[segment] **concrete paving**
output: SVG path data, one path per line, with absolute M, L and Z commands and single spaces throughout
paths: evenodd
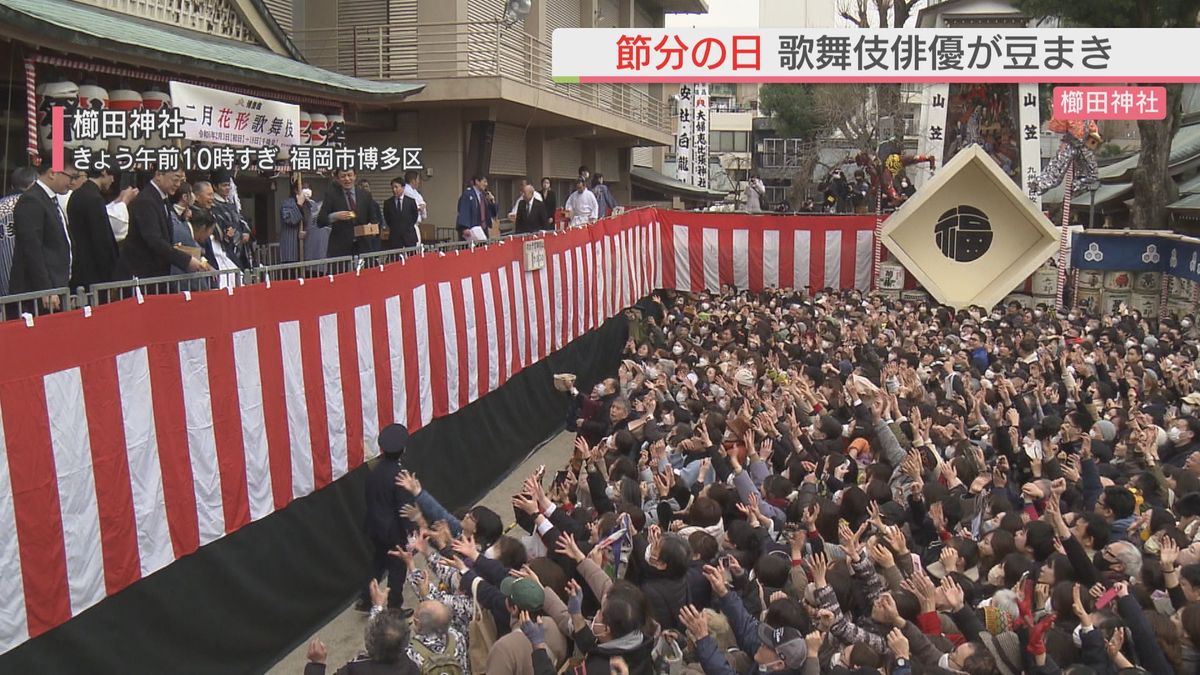
M 348 608 L 311 636 L 268 671 L 269 675 L 299 675 L 307 662 L 307 646 L 312 637 L 319 637 L 328 648 L 327 672 L 331 673 L 360 652 L 363 645 L 363 632 L 368 616 Z M 538 465 L 545 464 L 548 475 L 552 476 L 567 463 L 572 453 L 575 434 L 564 432 L 550 440 L 525 460 L 479 502 L 499 513 L 506 524 L 512 519 L 510 499 L 520 488 L 523 481 Z M 408 590 L 407 606 L 412 606 L 411 591 Z

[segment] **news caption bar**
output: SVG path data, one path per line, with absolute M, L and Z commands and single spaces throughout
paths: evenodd
M 1189 58 L 1166 59 L 1162 55 L 1194 53 L 1200 29 L 1093 29 L 732 29 L 570 28 L 554 30 L 552 73 L 555 80 L 564 83 L 697 82 L 924 82 L 1110 84 L 1200 82 L 1200 71 Z

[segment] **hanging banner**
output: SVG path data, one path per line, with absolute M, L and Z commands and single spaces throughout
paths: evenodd
M 693 90 L 690 85 L 681 85 L 678 97 L 678 126 L 675 145 L 676 161 L 676 179 L 682 182 L 692 184 L 692 164 L 691 160 L 692 128 L 693 116 L 695 112 Z
M 263 147 L 272 146 L 282 149 L 301 144 L 300 131 L 300 110 L 298 105 L 172 81 L 170 85 L 171 100 L 183 119 L 184 137 L 188 140 L 237 146 Z
M 921 114 L 921 134 L 918 147 L 919 153 L 936 158 L 940 167 L 944 155 L 949 89 L 949 83 L 933 83 L 924 86 L 924 103 Z M 919 172 L 915 184 L 919 187 L 927 181 L 927 172 Z
M 694 86 L 693 92 L 694 104 L 692 148 L 693 163 L 692 184 L 701 188 L 709 188 L 709 86 L 705 83 L 699 83 Z
M 1041 208 L 1041 194 L 1036 194 L 1035 183 L 1041 170 L 1040 111 L 1040 104 L 1037 84 L 1023 83 L 1018 85 L 1019 111 L 1019 123 L 1021 130 L 1020 148 L 1022 185 L 1023 191 L 1027 194 L 1037 207 Z

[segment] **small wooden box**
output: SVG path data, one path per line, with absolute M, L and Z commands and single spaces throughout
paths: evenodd
M 354 227 L 354 237 L 378 236 L 380 232 L 379 224 L 367 224 L 365 225 L 358 225 Z

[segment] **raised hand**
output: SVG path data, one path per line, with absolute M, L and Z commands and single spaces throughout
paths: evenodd
M 963 607 L 965 599 L 965 594 L 963 590 L 951 576 L 947 575 L 941 582 L 941 589 L 946 600 L 952 612 L 957 611 Z
M 406 470 L 405 470 L 396 475 L 395 481 L 395 485 L 404 489 L 415 497 L 421 493 L 422 489 L 421 484 L 416 475 Z
M 1163 534 L 1160 540 L 1160 562 L 1164 572 L 1169 573 L 1174 571 L 1180 554 L 1180 549 L 1173 537 L 1168 534 Z
M 899 628 L 904 626 L 905 622 L 900 616 L 894 599 L 890 593 L 884 593 L 878 598 L 877 605 L 881 619 L 881 623 Z
M 539 508 L 537 500 L 525 494 L 513 495 L 511 502 L 515 509 L 525 512 L 530 515 L 534 515 L 539 512 Z
M 813 583 L 820 587 L 827 586 L 827 576 L 829 568 L 829 564 L 827 556 L 823 553 L 816 553 L 809 558 L 809 565 L 813 578 Z
M 581 586 L 576 580 L 572 579 L 567 583 L 566 590 L 568 595 L 567 600 L 567 606 L 569 614 L 573 616 L 581 615 L 582 611 L 583 591 Z
M 690 604 L 682 607 L 679 616 L 680 621 L 684 626 L 689 638 L 694 642 L 698 642 L 709 635 L 707 621 L 703 614 Z
M 728 592 L 728 586 L 725 580 L 723 571 L 716 567 L 709 565 L 705 565 L 702 570 L 703 576 L 709 583 L 715 595 L 719 598 L 723 598 Z
M 887 634 L 887 643 L 890 650 L 896 658 L 911 659 L 911 648 L 908 640 L 899 628 L 894 628 Z M 811 651 L 808 653 L 816 653 Z
M 409 503 L 401 507 L 400 512 L 400 516 L 414 523 L 420 528 L 426 527 L 427 523 L 420 509 L 414 504 Z
M 479 551 L 472 535 L 465 535 L 451 542 L 451 546 L 454 552 L 468 559 L 473 560 L 477 559 L 479 555 Z

